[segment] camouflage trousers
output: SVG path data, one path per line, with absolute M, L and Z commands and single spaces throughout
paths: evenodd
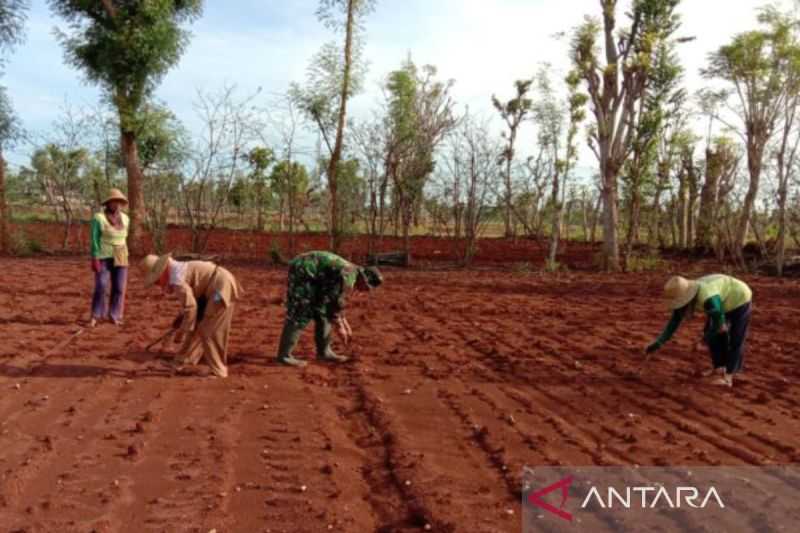
M 281 336 L 277 355 L 278 359 L 284 359 L 292 356 L 297 343 L 307 324 L 299 324 L 287 318 L 284 323 L 283 330 Z M 314 319 L 316 354 L 318 358 L 323 358 L 328 357 L 334 354 L 331 348 L 332 326 L 330 322 L 326 317 L 320 316 L 316 316 Z

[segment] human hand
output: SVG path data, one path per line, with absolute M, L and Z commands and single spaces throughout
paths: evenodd
M 345 345 L 349 344 L 352 335 L 352 331 L 349 326 L 349 325 L 345 319 L 339 318 L 337 321 L 337 326 L 336 330 L 337 334 Z
M 101 264 L 99 259 L 93 257 L 90 262 L 92 271 L 98 274 L 101 270 Z
M 651 354 L 658 350 L 660 346 L 657 342 L 653 342 L 645 348 L 645 353 L 647 354 Z

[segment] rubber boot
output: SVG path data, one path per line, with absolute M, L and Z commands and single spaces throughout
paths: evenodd
M 306 366 L 307 362 L 301 359 L 296 358 L 291 354 L 298 341 L 303 329 L 293 322 L 286 320 L 282 331 L 277 358 L 279 363 L 291 366 L 300 367 Z
M 324 362 L 342 363 L 348 361 L 347 357 L 338 355 L 331 349 L 330 345 L 332 333 L 332 327 L 329 321 L 323 317 L 315 319 L 315 340 L 317 352 L 317 359 Z

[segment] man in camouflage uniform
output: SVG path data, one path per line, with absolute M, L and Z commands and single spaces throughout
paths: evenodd
M 315 341 L 318 360 L 333 362 L 345 362 L 347 358 L 334 353 L 330 347 L 332 324 L 336 324 L 337 332 L 346 345 L 349 341 L 352 331 L 343 314 L 346 294 L 352 290 L 369 291 L 382 283 L 382 277 L 375 267 L 360 267 L 330 252 L 313 251 L 299 255 L 290 262 L 286 305 L 287 313 L 281 337 L 277 359 L 281 363 L 293 366 L 306 366 L 306 361 L 293 357 L 292 352 L 304 328 L 313 320 L 315 324 Z

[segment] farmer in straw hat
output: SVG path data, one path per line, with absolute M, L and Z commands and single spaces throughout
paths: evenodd
M 176 357 L 175 364 L 178 368 L 184 364 L 196 365 L 203 356 L 215 375 L 221 377 L 227 377 L 227 354 L 229 335 L 235 304 L 243 293 L 241 286 L 228 270 L 206 261 L 177 261 L 168 254 L 160 256 L 149 255 L 141 261 L 140 266 L 145 276 L 145 286 L 159 285 L 166 294 L 174 293 L 181 303 L 182 309 L 172 326 L 179 331 L 173 341 L 184 344 Z
M 128 205 L 128 200 L 119 189 L 111 189 L 102 203 L 104 209 L 93 216 L 91 223 L 91 268 L 95 275 L 95 284 L 92 303 L 90 327 L 95 327 L 98 320 L 109 319 L 116 325 L 121 325 L 123 318 L 128 268 L 128 250 L 126 242 L 128 234 L 129 217 L 122 211 L 122 207 Z
M 744 282 L 730 276 L 719 274 L 713 274 L 694 280 L 689 280 L 679 276 L 674 276 L 667 281 L 664 292 L 668 305 L 672 312 L 671 319 L 658 339 L 646 348 L 647 353 L 654 352 L 670 339 L 684 319 L 692 316 L 695 310 L 705 311 L 707 318 L 702 341 L 708 346 L 713 368 L 703 374 L 707 376 L 718 375 L 713 381 L 714 385 L 733 386 L 733 375 L 742 369 L 745 345 L 751 314 L 752 291 Z
M 319 360 L 331 362 L 344 362 L 348 358 L 335 354 L 330 347 L 332 324 L 336 324 L 336 332 L 345 344 L 349 343 L 352 331 L 343 313 L 346 295 L 353 289 L 361 291 L 368 291 L 381 285 L 382 278 L 378 270 L 372 267 L 360 267 L 330 252 L 314 251 L 299 255 L 290 262 L 286 305 L 287 311 L 278 351 L 277 360 L 281 363 L 293 366 L 306 366 L 306 361 L 293 357 L 292 352 L 304 328 L 313 320 L 315 324 L 315 339 L 317 356 Z

